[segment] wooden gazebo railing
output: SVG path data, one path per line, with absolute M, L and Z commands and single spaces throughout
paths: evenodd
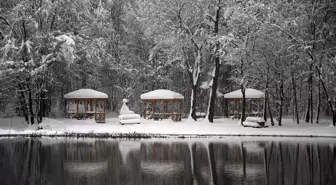
M 181 94 L 168 90 L 163 89 L 159 89 L 159 90 L 152 91 L 141 95 L 141 100 L 143 101 L 144 105 L 144 110 L 143 114 L 144 118 L 152 119 L 156 120 L 161 119 L 168 119 L 170 118 L 175 121 L 181 121 L 182 119 L 182 102 L 184 98 Z M 161 103 L 160 107 L 157 106 L 157 103 Z M 161 111 L 155 111 L 159 109 Z M 150 104 L 152 106 L 147 106 Z M 151 109 L 150 111 L 147 109 Z
M 263 101 L 265 96 L 264 92 L 257 90 L 249 88 L 247 88 L 245 92 L 246 103 L 246 107 L 247 109 L 246 114 L 249 116 L 257 116 L 259 117 L 263 115 Z M 233 115 L 233 118 L 237 118 L 240 119 L 241 115 L 241 111 L 240 111 L 242 106 L 240 105 L 242 102 L 242 95 L 241 90 L 237 90 L 226 94 L 224 94 L 224 99 L 228 100 L 228 107 L 232 101 L 233 103 L 232 112 L 229 112 L 229 114 Z M 253 112 L 252 106 L 252 102 L 253 103 L 257 105 L 257 112 Z
M 68 93 L 69 94 L 64 95 L 64 97 L 67 101 L 67 112 L 69 117 L 72 118 L 79 119 L 83 119 L 94 118 L 97 123 L 104 123 L 105 121 L 106 113 L 105 106 L 106 108 L 106 103 L 108 96 L 104 93 L 90 89 L 81 89 L 76 91 Z

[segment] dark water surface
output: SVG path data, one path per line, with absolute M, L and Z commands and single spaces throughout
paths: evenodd
M 60 185 L 85 185 L 89 184 L 96 185 L 129 185 L 190 185 L 194 184 L 203 185 L 244 185 L 336 185 L 336 140 L 322 141 L 310 139 L 309 141 L 292 139 L 283 140 L 261 141 L 238 141 L 234 139 L 213 141 L 203 140 L 177 140 L 173 141 L 163 140 L 143 140 L 139 141 L 113 140 L 76 140 L 26 139 L 21 138 L 17 139 L 0 139 L 0 185 L 37 185 L 41 184 Z

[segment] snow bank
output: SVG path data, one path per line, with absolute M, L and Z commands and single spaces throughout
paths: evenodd
M 247 88 L 246 89 L 245 94 L 247 99 L 255 99 L 264 98 L 265 96 L 264 92 L 254 89 L 248 88 Z M 231 99 L 236 98 L 243 98 L 241 90 L 240 89 L 226 94 L 224 94 L 224 98 L 228 99 L 233 98 Z
M 140 115 L 136 114 L 123 114 L 125 115 L 120 115 L 119 118 L 120 119 L 119 122 L 121 124 L 140 124 L 142 122 L 141 119 Z
M 107 99 L 108 97 L 108 95 L 104 93 L 91 89 L 80 89 L 76 91 L 74 91 L 64 95 L 64 98 L 69 99 L 88 99 L 86 98 L 95 99 Z
M 248 117 L 244 120 L 246 121 L 251 122 L 264 122 L 264 119 L 260 117 Z
M 211 137 L 236 136 L 266 136 L 313 137 L 327 137 L 336 138 L 336 127 L 329 127 L 329 122 L 322 122 L 319 124 L 300 124 L 298 125 L 290 119 L 283 119 L 283 126 L 272 126 L 262 129 L 257 129 L 249 127 L 244 127 L 236 122 L 238 120 L 226 119 L 215 119 L 213 124 L 206 121 L 208 120 L 198 121 L 184 119 L 180 122 L 175 122 L 171 120 L 155 121 L 152 120 L 140 119 L 142 124 L 120 125 L 118 117 L 108 117 L 105 124 L 99 124 L 95 123 L 94 119 L 85 120 L 65 119 L 43 119 L 43 122 L 39 125 L 39 129 L 29 128 L 27 124 L 21 123 L 18 121 L 21 119 L 12 119 L 16 121 L 11 126 L 10 119 L 5 120 L 0 118 L 0 136 L 18 136 L 22 135 L 29 136 L 49 136 L 53 137 L 57 136 L 64 137 L 108 137 L 112 138 L 129 137 L 139 138 L 150 137 Z
M 249 121 L 245 121 L 244 120 L 243 125 L 249 127 L 253 127 L 257 128 L 261 127 L 258 123 Z
M 140 115 L 136 114 L 123 114 L 125 115 L 121 115 L 120 114 L 119 119 L 140 119 Z
M 141 95 L 141 99 L 143 100 L 150 99 L 184 99 L 184 96 L 180 94 L 173 91 L 168 90 L 164 89 L 158 89 L 160 90 L 155 90 Z
M 123 119 L 125 120 L 120 120 L 120 123 L 123 124 L 140 124 L 141 122 L 141 120 L 139 119 Z

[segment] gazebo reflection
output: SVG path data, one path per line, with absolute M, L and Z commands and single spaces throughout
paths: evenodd
M 74 140 L 69 142 L 64 143 L 64 166 L 65 176 L 67 184 L 109 184 L 111 181 L 111 179 L 106 177 L 110 176 L 110 169 L 120 168 L 112 164 L 110 158 L 112 155 L 114 158 L 121 157 L 120 153 L 118 149 L 118 142 L 108 143 L 101 141 L 83 142 Z
M 141 144 L 141 162 L 140 167 L 142 179 L 142 184 L 192 184 L 191 163 L 189 147 L 186 143 L 175 143 L 147 142 Z

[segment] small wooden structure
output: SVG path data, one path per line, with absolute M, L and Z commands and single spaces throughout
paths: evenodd
M 64 97 L 67 101 L 67 112 L 69 116 L 69 118 L 82 119 L 94 118 L 97 123 L 105 123 L 105 119 L 106 115 L 105 111 L 106 103 L 108 96 L 107 94 L 95 90 L 89 89 L 80 89 L 76 91 L 74 91 L 64 95 Z
M 141 100 L 143 101 L 144 105 L 144 113 L 143 113 L 145 120 L 146 118 L 151 119 L 149 118 L 156 120 L 161 119 L 165 119 L 170 118 L 175 121 L 181 121 L 182 117 L 182 102 L 184 98 L 184 96 L 176 92 L 164 89 L 158 89 L 160 90 L 155 90 L 141 95 Z M 159 106 L 158 108 L 157 103 L 161 103 L 161 107 Z M 148 105 L 151 104 L 151 106 Z M 155 111 L 158 110 L 160 111 Z
M 264 92 L 255 89 L 247 88 L 246 87 L 245 95 L 246 99 L 246 103 L 247 109 L 246 114 L 249 116 L 257 116 L 259 117 L 263 115 L 262 106 L 263 108 L 263 100 L 265 96 Z M 241 114 L 242 101 L 243 97 L 240 89 L 226 94 L 224 94 L 224 99 L 228 99 L 228 106 L 230 107 L 231 104 L 231 110 L 229 109 L 229 116 L 233 116 L 233 118 L 240 118 Z M 253 105 L 257 106 L 257 111 L 253 111 Z

